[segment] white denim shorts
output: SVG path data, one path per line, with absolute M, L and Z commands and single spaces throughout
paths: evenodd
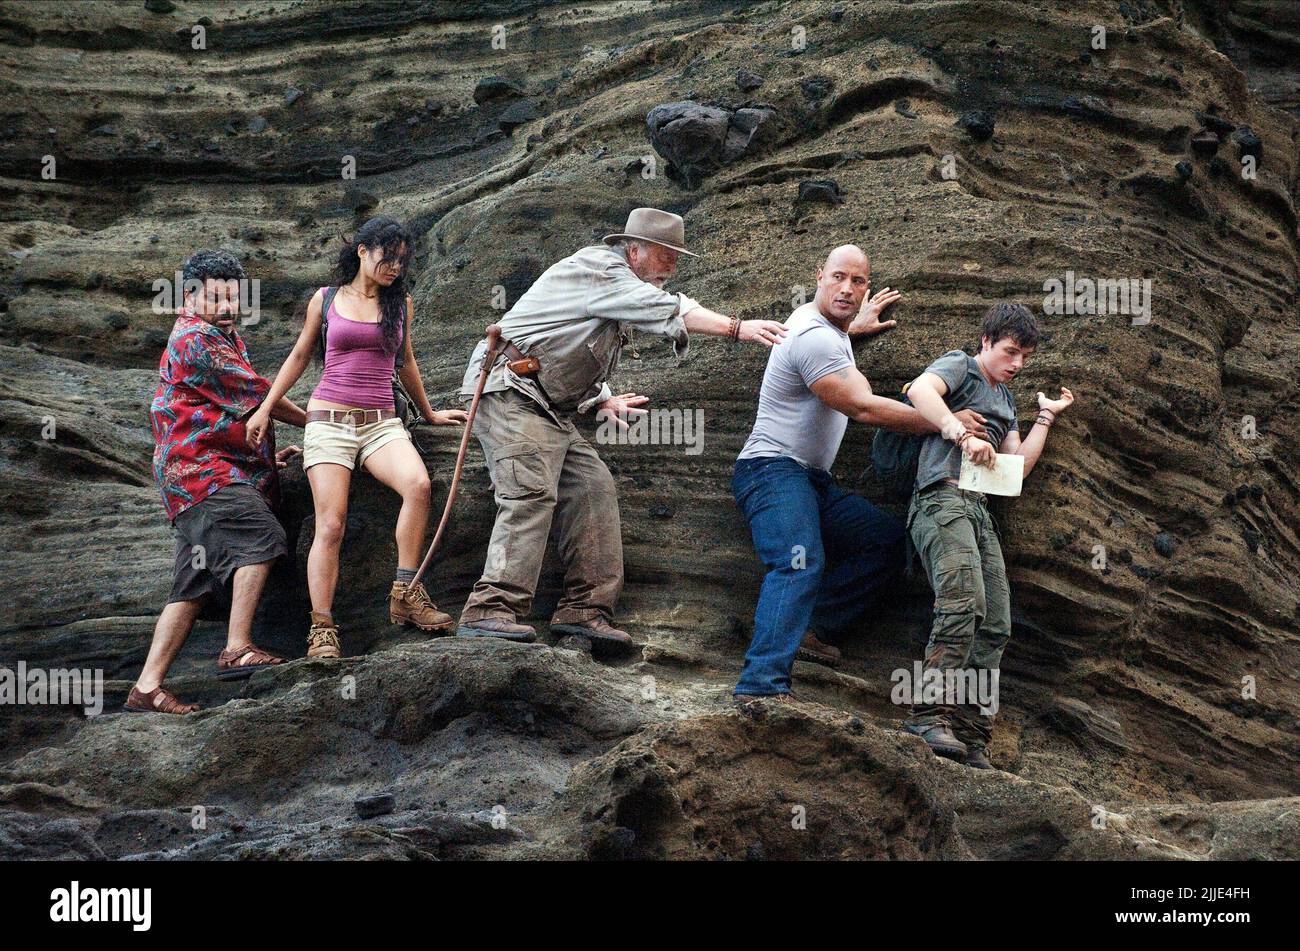
M 393 440 L 411 438 L 400 418 L 392 418 L 359 426 L 346 422 L 315 421 L 307 423 L 304 433 L 304 469 L 320 463 L 335 463 L 351 469 L 364 464 L 369 456 Z

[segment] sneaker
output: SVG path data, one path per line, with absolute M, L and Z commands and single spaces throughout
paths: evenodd
M 308 637 L 308 657 L 319 659 L 337 659 L 342 656 L 337 626 L 333 622 L 331 615 L 311 611 L 311 625 Z
M 533 643 L 536 639 L 536 631 L 532 626 L 518 623 L 501 618 L 485 618 L 477 621 L 462 622 L 457 631 L 457 636 L 468 637 L 495 637 L 522 643 Z
M 967 746 L 956 738 L 949 727 L 942 723 L 925 725 L 906 724 L 906 729 L 910 732 L 921 737 L 936 755 L 943 757 L 964 761 L 968 750 Z
M 390 613 L 390 622 L 394 624 L 409 624 L 426 631 L 448 631 L 453 625 L 453 617 L 438 610 L 436 605 L 430 598 L 422 583 L 418 582 L 413 586 L 403 581 L 394 581 L 390 593 L 389 609 Z

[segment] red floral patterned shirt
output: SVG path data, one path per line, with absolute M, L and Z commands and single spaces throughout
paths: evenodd
M 149 412 L 155 439 L 154 472 L 169 521 L 223 487 L 237 483 L 251 484 L 274 505 L 278 491 L 273 433 L 269 431 L 259 448 L 251 449 L 246 442 L 246 417 L 262 402 L 271 384 L 252 369 L 244 343 L 233 329 L 228 334 L 182 308 L 160 361 L 160 381 Z

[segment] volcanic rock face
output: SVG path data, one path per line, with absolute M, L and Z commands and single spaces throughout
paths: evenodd
M 206 709 L 192 718 L 85 716 L 65 707 L 0 707 L 0 855 L 30 857 L 1300 857 L 1296 799 L 1300 760 L 1300 339 L 1297 334 L 1297 15 L 1282 5 L 1251 3 L 839 3 L 546 5 L 407 1 L 384 8 L 305 2 L 229 6 L 205 25 L 182 4 L 0 5 L 0 77 L 4 84 L 0 238 L 1 664 L 103 669 L 110 714 L 124 700 L 169 587 L 172 543 L 152 481 L 147 410 L 170 321 L 150 304 L 192 249 L 230 247 L 259 282 L 260 320 L 241 329 L 260 372 L 275 373 L 343 232 L 376 212 L 407 220 L 420 239 L 414 278 L 416 353 L 435 405 L 450 406 L 475 339 L 545 268 L 649 204 L 683 213 L 692 250 L 674 285 L 723 313 L 781 319 L 812 290 L 814 268 L 833 245 L 856 241 L 872 256 L 874 288 L 901 288 L 897 330 L 858 345 L 858 362 L 879 392 L 892 392 L 943 351 L 972 345 L 976 321 L 993 300 L 1020 299 L 1042 312 L 1047 281 L 1078 291 L 1043 322 L 1049 336 L 1013 387 L 1026 424 L 1037 390 L 1077 393 L 1021 497 L 996 506 L 1013 589 L 1014 633 L 1004 664 L 993 773 L 938 760 L 899 729 L 889 675 L 918 656 L 930 595 L 920 579 L 849 638 L 839 672 L 798 663 L 795 689 L 812 703 L 744 716 L 728 706 L 762 576 L 729 493 L 729 468 L 751 424 L 765 353 L 701 339 L 679 366 L 664 341 L 636 337 L 613 383 L 662 407 L 704 412 L 703 453 L 678 445 L 600 446 L 620 486 L 628 580 L 618 619 L 646 643 L 634 658 L 592 658 L 580 648 L 434 640 L 386 624 L 397 499 L 363 475 L 355 480 L 337 614 L 350 660 L 298 662 L 232 686 L 213 678 L 221 622 L 200 623 L 168 684 Z M 286 472 L 284 517 L 297 558 L 278 567 L 258 622 L 257 642 L 302 656 L 306 626 L 304 558 L 312 536 L 311 495 L 297 466 Z M 454 613 L 480 572 L 494 506 L 476 445 L 430 592 Z M 416 430 L 442 505 L 455 451 L 455 432 Z M 1086 308 L 1086 281 L 1149 282 L 1124 308 Z M 851 425 L 836 472 L 856 485 L 872 434 Z M 544 632 L 560 579 L 549 567 L 534 610 Z M 385 794 L 393 811 L 361 820 L 355 801 Z M 317 369 L 291 395 L 305 401 Z

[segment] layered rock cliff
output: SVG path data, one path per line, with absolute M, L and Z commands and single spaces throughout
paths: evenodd
M 1300 857 L 1294 798 L 1300 761 L 1300 336 L 1297 331 L 1297 16 L 1283 4 L 1112 2 L 613 3 L 608 5 L 276 2 L 233 4 L 0 4 L 0 81 L 4 88 L 0 233 L 1 663 L 104 669 L 111 712 L 136 675 L 170 580 L 172 544 L 152 482 L 147 410 L 170 320 L 152 312 L 153 287 L 197 247 L 233 248 L 260 286 L 261 321 L 242 330 L 258 370 L 270 376 L 290 347 L 339 234 L 375 212 L 407 220 L 420 239 L 414 283 L 417 357 L 436 405 L 450 405 L 475 339 L 547 266 L 649 204 L 683 213 L 694 250 L 673 284 L 723 313 L 784 318 L 830 247 L 852 240 L 871 254 L 874 286 L 902 288 L 897 330 L 858 346 L 858 363 L 879 391 L 893 391 L 942 351 L 972 344 L 974 324 L 991 301 L 1018 298 L 1041 312 L 1048 280 L 1151 281 L 1149 323 L 1135 313 L 1045 314 L 1049 336 L 1014 389 L 1026 414 L 1036 391 L 1067 385 L 1079 396 L 1019 499 L 998 505 L 1016 616 L 990 776 L 936 760 L 898 728 L 889 675 L 912 662 L 925 635 L 927 590 L 919 579 L 850 638 L 839 673 L 798 664 L 795 684 L 810 706 L 747 721 L 726 703 L 748 636 L 761 573 L 728 489 L 730 466 L 751 424 L 765 354 L 700 338 L 680 365 L 664 341 L 637 336 L 615 381 L 664 407 L 704 411 L 704 446 L 602 446 L 620 487 L 628 582 L 619 618 L 643 644 L 632 658 L 590 658 L 580 644 L 520 646 L 423 639 L 386 623 L 396 501 L 364 476 L 355 482 L 338 613 L 351 659 L 335 666 L 303 661 L 232 687 L 213 678 L 221 622 L 200 624 L 170 683 L 210 709 L 184 722 L 39 708 L 0 708 L 0 851 L 7 855 L 966 857 Z M 301 656 L 306 625 L 303 562 L 312 531 L 310 495 L 297 467 L 287 472 L 285 515 L 298 559 L 279 568 L 258 625 L 258 642 Z M 493 506 L 475 446 L 446 548 L 430 579 L 434 599 L 454 612 L 481 570 Z M 454 433 L 419 432 L 441 506 L 455 450 Z M 870 430 L 851 425 L 836 471 L 855 486 L 866 465 Z M 391 816 L 340 823 L 360 796 L 393 793 Z M 560 580 L 549 567 L 535 614 L 544 623 Z M 191 828 L 193 806 L 205 806 L 208 830 Z

